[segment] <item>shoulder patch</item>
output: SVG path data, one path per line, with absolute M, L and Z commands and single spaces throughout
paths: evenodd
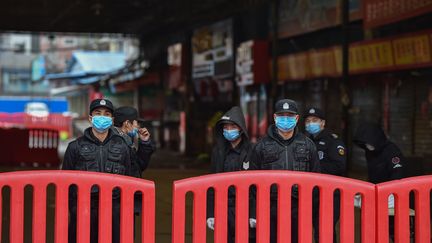
M 395 165 L 400 163 L 400 158 L 396 156 L 392 158 L 392 163 L 395 164 Z
M 338 153 L 340 156 L 344 156 L 345 154 L 345 148 L 343 146 L 339 145 L 340 146 L 337 146 Z

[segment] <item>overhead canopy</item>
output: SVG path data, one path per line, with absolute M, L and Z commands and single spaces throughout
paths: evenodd
M 97 82 L 104 76 L 113 74 L 113 73 L 117 72 L 126 67 L 126 57 L 124 53 L 102 52 L 97 52 L 93 51 L 91 52 L 77 51 L 72 54 L 72 59 L 68 66 L 67 72 L 63 73 L 49 74 L 45 75 L 45 79 L 51 80 L 62 79 L 69 79 L 74 81 L 79 84 L 89 84 Z

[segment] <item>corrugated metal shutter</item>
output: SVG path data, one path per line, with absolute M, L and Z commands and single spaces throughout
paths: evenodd
M 416 110 L 415 117 L 415 155 L 427 157 L 429 161 L 432 154 L 432 104 L 431 100 L 432 94 L 432 86 L 430 82 L 421 80 L 417 80 L 415 93 L 416 97 L 416 102 L 415 106 Z
M 412 155 L 413 151 L 413 132 L 415 108 L 415 82 L 406 78 L 405 80 L 398 80 L 390 83 L 389 96 L 389 126 L 388 135 L 390 140 L 397 144 L 404 154 L 406 156 Z

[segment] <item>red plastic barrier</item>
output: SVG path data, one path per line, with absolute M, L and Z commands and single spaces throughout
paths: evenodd
M 375 241 L 375 185 L 369 183 L 346 178 L 313 173 L 285 171 L 250 171 L 246 172 L 233 172 L 209 175 L 181 180 L 174 182 L 173 199 L 172 243 L 185 243 L 185 201 L 186 193 L 193 192 L 193 243 L 206 242 L 206 192 L 212 186 L 215 191 L 215 243 L 227 242 L 227 206 L 228 188 L 233 185 L 236 189 L 236 242 L 247 242 L 248 236 L 248 201 L 249 187 L 255 184 L 257 188 L 257 243 L 269 243 L 270 233 L 269 223 L 270 219 L 270 187 L 274 184 L 278 184 L 278 215 L 284 215 L 284 217 L 278 217 L 278 236 L 281 243 L 290 242 L 291 232 L 291 219 L 290 215 L 291 195 L 291 189 L 294 184 L 298 185 L 299 197 L 299 242 L 312 242 L 312 191 L 315 186 L 320 187 L 320 243 L 333 243 L 333 209 L 333 193 L 338 188 L 341 193 L 341 216 L 340 220 L 341 242 L 354 242 L 354 196 L 358 193 L 362 195 L 362 230 L 361 234 L 362 242 L 370 243 Z
M 430 195 L 432 187 L 432 176 L 421 176 L 419 177 L 414 177 L 382 183 L 377 185 L 377 223 L 377 242 L 389 242 L 389 221 L 388 198 L 390 194 L 394 194 L 394 207 L 395 223 L 394 227 L 395 235 L 395 242 L 410 242 L 410 212 L 415 215 L 415 243 L 431 243 L 430 202 Z M 414 211 L 410 210 L 409 205 L 409 195 L 412 190 L 414 193 L 415 199 L 415 206 Z
M 154 243 L 155 217 L 155 188 L 153 182 L 130 177 L 101 173 L 77 171 L 24 171 L 20 172 L 0 173 L 0 187 L 10 186 L 11 192 L 11 202 L 10 243 L 23 243 L 24 222 L 24 188 L 30 184 L 33 188 L 33 242 L 46 242 L 46 214 L 47 202 L 46 193 L 48 184 L 54 184 L 56 189 L 55 210 L 55 243 L 68 243 L 68 187 L 73 184 L 78 186 L 77 242 L 85 243 L 90 241 L 90 193 L 92 185 L 99 185 L 99 242 L 111 242 L 112 214 L 112 190 L 117 187 L 121 189 L 121 243 L 133 242 L 134 193 L 138 191 L 143 193 L 142 208 L 142 242 L 149 243 Z M 0 218 L 5 213 L 1 211 Z M 0 200 L 0 210 L 2 204 Z
M 68 132 L 71 135 L 72 123 L 72 118 L 68 116 L 65 116 L 61 114 L 51 114 L 46 117 L 38 117 L 29 115 L 25 113 L 0 113 L 0 127 L 10 128 L 13 127 L 32 129 L 49 129 Z
M 7 165 L 18 166 L 23 163 L 28 165 L 35 163 L 42 165 L 58 166 L 60 161 L 57 149 L 59 141 L 58 131 L 46 129 L 24 129 L 13 128 L 9 129 L 0 129 L 0 165 Z

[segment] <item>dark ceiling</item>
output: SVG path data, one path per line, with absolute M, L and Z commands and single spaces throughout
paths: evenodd
M 101 33 L 119 33 L 152 36 L 190 28 L 199 24 L 231 16 L 235 14 L 257 6 L 267 1 L 263 0 L 167 0 L 73 0 L 68 1 L 58 0 L 1 0 L 0 5 L 0 31 L 60 32 Z

